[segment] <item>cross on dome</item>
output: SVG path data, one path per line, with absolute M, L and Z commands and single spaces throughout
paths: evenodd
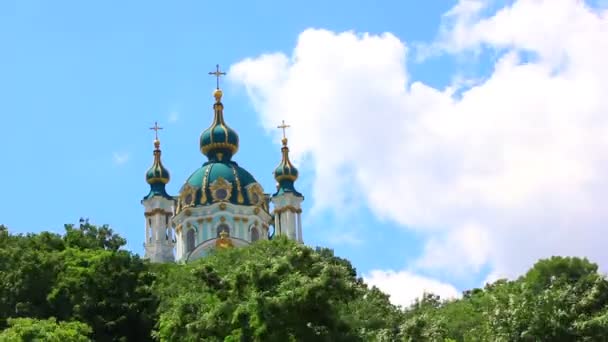
M 226 72 L 221 72 L 220 69 L 219 64 L 216 64 L 216 70 L 207 74 L 212 75 L 216 77 L 216 89 L 219 89 L 219 81 L 221 76 L 225 76 L 226 74 Z
M 277 128 L 282 129 L 283 133 L 283 139 L 282 139 L 284 146 L 287 142 L 286 133 L 286 128 L 289 128 L 290 126 L 291 125 L 287 125 L 284 120 L 282 120 L 282 124 L 278 126 L 277 127 Z
M 163 128 L 159 126 L 157 122 L 155 122 L 154 125 L 155 126 L 148 129 L 156 131 L 155 132 L 155 140 L 158 140 L 158 130 L 162 130 Z

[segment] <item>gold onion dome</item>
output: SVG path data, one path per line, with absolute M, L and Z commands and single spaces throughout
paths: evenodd
M 161 158 L 160 142 L 157 137 L 154 141 L 154 160 L 152 166 L 147 170 L 146 175 L 146 181 L 151 187 L 150 193 L 145 198 L 151 197 L 155 195 L 159 195 L 165 197 L 171 197 L 166 193 L 165 186 L 170 180 L 170 176 L 169 171 L 163 166 Z
M 281 161 L 274 171 L 274 176 L 277 183 L 277 192 L 274 194 L 277 195 L 286 192 L 290 192 L 295 194 L 299 196 L 303 196 L 294 188 L 294 182 L 297 180 L 299 173 L 298 169 L 292 164 L 289 158 L 289 149 L 287 145 L 288 139 L 284 136 L 282 140 L 282 145 L 283 145 L 281 149 L 282 157 Z M 288 127 L 283 121 L 283 125 L 278 127 L 284 129 Z
M 202 153 L 210 159 L 216 159 L 220 161 L 226 160 L 227 161 L 238 151 L 239 143 L 239 138 L 237 133 L 225 123 L 223 113 L 223 105 L 221 101 L 223 93 L 219 88 L 214 91 L 215 102 L 213 106 L 214 112 L 214 120 L 210 127 L 203 131 L 200 137 L 200 149 Z
M 160 141 L 157 138 L 154 142 L 155 149 L 153 153 L 154 153 L 154 161 L 152 165 L 146 173 L 146 180 L 148 184 L 153 184 L 158 183 L 167 184 L 170 180 L 170 176 L 169 172 L 163 165 L 161 159 Z

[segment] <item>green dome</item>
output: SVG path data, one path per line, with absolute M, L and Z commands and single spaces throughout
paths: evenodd
M 220 153 L 219 159 L 223 159 L 221 156 L 227 154 L 229 158 L 238 151 L 239 143 L 239 138 L 236 131 L 227 126 L 223 117 L 223 104 L 220 102 L 221 98 L 221 90 L 217 89 L 215 94 L 216 98 L 216 102 L 214 105 L 214 120 L 210 127 L 203 131 L 200 137 L 200 150 L 205 156 L 209 157 L 214 154 Z
M 170 179 L 170 175 L 167 169 L 162 165 L 161 158 L 161 152 L 159 148 L 160 144 L 161 143 L 157 140 L 154 141 L 155 146 L 154 155 L 154 161 L 152 166 L 147 170 L 146 175 L 146 180 L 148 184 L 153 184 L 158 183 L 167 184 Z
M 275 180 L 277 181 L 277 191 L 274 195 L 276 196 L 285 192 L 291 192 L 301 197 L 301 194 L 294 188 L 294 182 L 298 179 L 299 172 L 295 166 L 291 162 L 289 158 L 289 149 L 287 146 L 287 139 L 283 138 L 282 142 L 283 146 L 281 149 L 282 155 L 282 159 L 278 166 L 275 168 L 274 173 Z
M 234 161 L 209 161 L 204 164 L 189 177 L 180 191 L 180 207 L 206 205 L 218 202 L 228 202 L 239 205 L 259 205 L 263 202 L 264 198 L 263 190 L 250 173 L 241 167 Z
M 146 181 L 150 186 L 150 191 L 148 195 L 144 199 L 159 195 L 167 198 L 172 199 L 172 197 L 166 193 L 165 186 L 170 180 L 170 176 L 169 172 L 163 165 L 161 159 L 161 155 L 160 144 L 159 140 L 155 140 L 154 143 L 155 147 L 154 154 L 154 160 L 152 165 L 147 171 L 145 177 L 146 177 Z

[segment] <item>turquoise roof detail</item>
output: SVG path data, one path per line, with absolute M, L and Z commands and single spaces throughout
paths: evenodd
M 221 102 L 221 98 L 222 94 L 221 90 L 217 89 L 214 94 L 216 102 L 213 107 L 214 109 L 214 120 L 210 127 L 203 131 L 200 137 L 200 150 L 206 157 L 218 153 L 230 157 L 238 151 L 239 143 L 239 138 L 237 133 L 225 123 L 223 115 L 223 105 Z
M 282 155 L 282 159 L 278 166 L 275 168 L 274 173 L 275 179 L 277 182 L 277 191 L 272 195 L 275 196 L 285 193 L 292 193 L 298 196 L 302 197 L 302 194 L 295 189 L 294 184 L 298 177 L 299 173 L 298 169 L 292 164 L 289 158 L 289 149 L 287 146 L 287 137 L 282 139 L 283 146 L 281 149 Z
M 150 198 L 154 196 L 161 196 L 173 200 L 173 198 L 166 193 L 165 186 L 170 180 L 170 176 L 169 172 L 163 165 L 161 159 L 160 141 L 155 139 L 154 143 L 155 147 L 154 154 L 154 161 L 151 167 L 147 170 L 146 175 L 146 181 L 150 186 L 150 192 L 143 198 L 146 199 Z
M 180 191 L 183 200 L 191 206 L 207 205 L 216 202 L 224 201 L 240 205 L 256 205 L 249 197 L 249 192 L 246 188 L 252 184 L 257 183 L 254 177 L 247 171 L 241 167 L 234 161 L 208 161 L 201 167 L 192 173 Z M 226 189 L 225 198 L 214 192 L 220 189 Z M 193 196 L 189 202 L 187 197 L 188 190 L 192 192 Z

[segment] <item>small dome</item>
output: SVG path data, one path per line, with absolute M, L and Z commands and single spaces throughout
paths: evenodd
M 170 179 L 170 175 L 168 170 L 162 165 L 161 156 L 161 152 L 159 148 L 160 144 L 159 140 L 155 140 L 154 143 L 155 147 L 154 154 L 154 161 L 152 166 L 147 170 L 146 175 L 146 180 L 148 184 L 154 184 L 158 183 L 167 184 Z
M 294 183 L 298 179 L 299 172 L 295 166 L 291 162 L 289 158 L 289 149 L 287 146 L 287 137 L 282 139 L 283 146 L 281 149 L 282 155 L 282 159 L 278 166 L 275 168 L 274 173 L 275 180 L 277 181 L 277 192 L 273 195 L 277 195 L 286 192 L 291 192 L 301 197 L 301 194 L 295 190 Z
M 152 166 L 147 170 L 146 175 L 146 181 L 150 186 L 150 192 L 144 198 L 144 200 L 151 198 L 155 196 L 161 196 L 171 200 L 173 199 L 166 191 L 165 186 L 170 180 L 170 176 L 169 172 L 163 165 L 161 159 L 160 141 L 157 138 L 154 142 L 155 149 L 154 152 L 154 160 Z
M 224 155 L 228 159 L 238 151 L 239 143 L 239 138 L 237 132 L 226 125 L 223 115 L 223 105 L 221 102 L 222 90 L 217 89 L 214 94 L 216 101 L 213 107 L 214 109 L 214 120 L 210 127 L 203 131 L 200 137 L 200 149 L 203 154 L 210 158 L 216 158 L 222 160 Z M 217 153 L 221 153 L 219 157 L 215 156 Z

